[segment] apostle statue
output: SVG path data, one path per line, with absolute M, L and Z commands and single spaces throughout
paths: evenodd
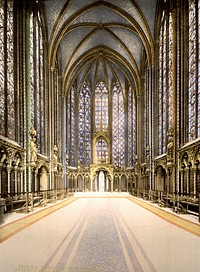
M 31 164 L 36 164 L 37 160 L 37 134 L 36 130 L 32 127 L 30 130 L 30 139 L 31 137 L 30 142 L 30 160 Z

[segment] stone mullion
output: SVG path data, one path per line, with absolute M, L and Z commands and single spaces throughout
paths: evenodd
M 66 96 L 63 96 L 62 100 L 63 106 L 63 126 L 62 124 L 63 130 L 63 138 L 62 143 L 63 143 L 62 147 L 63 151 L 63 168 L 64 188 L 69 188 L 69 181 L 67 175 L 66 168 L 67 148 L 66 139 L 67 141 L 66 134 L 67 136 L 66 128 L 67 124 L 66 119 L 67 115 L 66 110 Z
M 154 153 L 153 150 L 154 150 L 153 135 L 154 131 L 153 130 L 154 125 L 153 110 L 154 101 L 153 98 L 153 86 L 154 82 L 153 77 L 154 75 L 153 70 L 153 66 L 149 66 L 148 69 L 148 98 L 149 98 L 148 102 L 147 102 L 149 106 L 148 108 L 149 110 L 148 117 L 147 121 L 148 121 L 149 132 L 148 136 L 149 140 L 149 144 L 150 148 L 149 153 L 149 171 L 150 169 L 149 177 L 150 191 L 154 186 L 153 181 L 153 177 L 154 177 L 152 172 L 153 170 L 152 166 L 153 166 L 152 162 Z
M 142 97 L 141 95 L 137 95 L 137 102 L 136 109 L 137 115 L 136 113 L 137 117 L 137 148 L 136 153 L 139 159 L 139 161 L 141 161 L 143 148 L 144 148 L 142 144 L 141 139 L 143 139 L 143 137 L 142 133 L 143 129 L 142 124 L 143 124 L 142 115 L 142 107 L 143 109 L 142 101 Z M 145 135 L 144 136 L 145 138 Z
M 55 124 L 54 120 L 55 116 L 55 110 L 54 106 L 55 100 L 54 101 L 55 97 L 54 91 L 55 93 L 54 84 L 54 68 L 52 67 L 50 67 L 50 94 L 51 92 L 50 99 L 50 109 L 49 107 L 50 113 L 50 133 L 49 131 L 50 139 L 50 157 L 51 161 L 50 166 L 50 189 L 54 189 L 55 188 L 54 179 L 53 162 L 54 150 L 54 146 L 55 128 Z

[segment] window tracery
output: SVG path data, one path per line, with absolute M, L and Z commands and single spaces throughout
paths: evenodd
M 102 138 L 100 138 L 96 143 L 96 156 L 97 162 L 103 163 L 107 162 L 108 154 L 108 145 L 106 141 Z
M 199 55 L 200 51 L 200 18 L 200 5 L 199 1 L 189 0 L 189 29 L 188 33 L 189 37 L 189 80 L 188 103 L 188 140 L 191 141 L 200 136 L 200 79 L 200 59 Z
M 113 142 L 112 147 L 113 165 L 116 167 L 120 167 L 125 166 L 125 130 L 124 109 L 124 101 L 122 91 L 120 88 L 119 83 L 114 84 L 113 93 L 113 100 L 112 104 L 113 116 L 112 125 L 113 129 L 112 134 L 112 138 Z
M 158 154 L 160 155 L 166 152 L 167 137 L 167 133 L 168 129 L 172 126 L 172 114 L 173 100 L 172 102 L 173 94 L 173 64 L 172 66 L 173 60 L 173 40 L 172 13 L 164 10 L 162 16 L 160 32 L 159 41 L 159 65 L 158 63 L 159 71 L 159 77 L 158 81 L 159 85 L 158 90 L 158 140 L 159 138 L 158 145 Z M 168 16 L 168 21 L 167 19 Z
M 0 133 L 3 135 L 15 140 L 15 102 L 14 81 L 14 36 L 13 31 L 14 33 L 13 25 L 14 27 L 13 16 L 13 1 L 9 0 L 10 1 L 1 1 L 0 4 Z
M 99 82 L 96 87 L 95 92 L 95 122 L 96 130 L 99 131 L 100 131 L 100 127 L 102 122 L 102 128 L 105 132 L 108 126 L 108 91 L 104 83 L 103 82 Z
M 143 160 L 145 162 L 146 153 L 146 149 L 148 142 L 148 123 L 149 101 L 149 90 L 148 69 L 147 64 L 145 65 L 145 69 L 144 80 L 145 78 L 144 87 L 144 138 L 143 136 L 144 141 L 144 145 Z
M 134 156 L 136 153 L 136 113 L 135 100 L 133 92 L 130 86 L 129 85 L 128 94 L 128 167 L 132 167 L 133 165 L 134 160 Z
M 31 121 L 32 125 L 36 128 L 37 132 L 37 139 L 38 149 L 39 153 L 44 154 L 45 152 L 44 137 L 45 139 L 45 107 L 44 103 L 45 99 L 44 78 L 44 58 L 43 39 L 43 35 L 40 15 L 39 11 L 36 15 L 32 12 L 30 15 L 30 93 Z
M 77 166 L 76 165 L 75 157 L 76 151 L 75 132 L 76 130 L 75 109 L 75 100 L 76 102 L 75 95 L 75 86 L 73 85 L 68 96 L 67 111 L 67 119 L 68 117 L 67 126 L 67 149 L 69 161 L 69 165 L 73 167 Z
M 84 83 L 83 88 L 80 93 L 79 103 L 78 108 L 78 122 L 79 140 L 79 144 L 78 148 L 79 154 L 78 156 L 80 165 L 85 166 L 89 166 L 91 162 L 91 94 L 88 83 Z

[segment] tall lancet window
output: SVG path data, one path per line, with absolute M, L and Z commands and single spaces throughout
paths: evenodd
M 173 92 L 173 68 L 172 64 L 173 56 L 173 35 L 172 18 L 172 14 L 168 13 L 164 10 L 162 15 L 160 31 L 159 40 L 159 76 L 158 99 L 158 136 L 159 142 L 158 140 L 159 147 L 158 145 L 159 155 L 160 155 L 166 152 L 167 136 L 167 132 L 172 126 L 172 106 L 173 100 L 172 102 Z M 168 16 L 168 21 L 167 19 Z
M 6 1 L 2 0 L 0 3 L 0 134 L 1 134 L 11 139 L 15 140 L 15 126 L 16 122 L 15 113 L 15 102 L 14 81 L 14 36 L 13 25 L 14 27 L 13 18 L 13 1 L 9 0 Z
M 67 109 L 67 149 L 69 161 L 69 165 L 75 167 L 76 165 L 75 158 L 76 150 L 75 133 L 76 129 L 75 110 L 75 88 L 76 87 L 72 86 L 71 90 L 68 96 Z
M 45 107 L 44 103 L 45 99 L 44 68 L 44 55 L 43 38 L 42 23 L 41 16 L 39 12 L 35 13 L 32 12 L 30 16 L 30 85 L 31 113 L 31 121 L 32 125 L 37 131 L 37 141 L 38 149 L 39 153 L 44 154 L 45 152 L 44 147 L 45 147 L 44 143 L 45 135 Z
M 172 13 L 169 13 L 169 38 L 168 45 L 169 43 L 168 56 L 168 72 L 169 70 L 168 79 L 168 106 L 167 104 L 168 112 L 168 129 L 173 126 L 172 121 L 172 111 L 173 99 L 172 101 L 173 93 L 173 64 L 172 66 L 173 58 L 173 48 L 172 50 L 173 42 L 173 35 L 172 18 Z
M 133 165 L 134 159 L 134 157 L 136 153 L 136 114 L 135 99 L 134 94 L 130 86 L 129 85 L 128 96 L 128 167 L 134 166 Z
M 84 83 L 83 87 L 80 93 L 78 109 L 78 122 L 79 130 L 78 128 L 79 134 L 79 141 L 78 150 L 79 152 L 78 157 L 80 165 L 85 166 L 89 166 L 91 162 L 91 95 L 88 83 Z
M 166 20 L 163 12 L 163 14 L 162 23 L 160 32 L 159 43 L 159 90 L 158 99 L 159 105 L 158 110 L 159 122 L 159 154 L 165 153 L 166 149 L 166 135 L 167 115 L 167 110 L 166 106 L 167 98 L 167 84 L 166 80 L 167 76 L 167 70 L 166 53 L 167 55 L 166 48 L 166 41 L 167 35 Z
M 113 111 L 112 130 L 113 128 L 112 134 L 112 138 L 113 142 L 112 145 L 113 161 L 113 165 L 116 167 L 121 167 L 125 165 L 125 130 L 124 109 L 124 103 L 123 94 L 121 89 L 118 83 L 117 82 L 114 86 L 113 91 L 113 96 L 112 107 Z
M 99 82 L 96 87 L 95 92 L 95 123 L 96 129 L 98 132 L 101 128 L 100 126 L 102 125 L 102 130 L 105 132 L 108 126 L 108 90 L 103 82 Z
M 188 140 L 191 141 L 200 136 L 200 55 L 199 57 L 200 51 L 200 5 L 199 1 L 189 0 L 189 81 L 188 104 Z

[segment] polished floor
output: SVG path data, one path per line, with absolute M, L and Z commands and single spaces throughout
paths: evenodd
M 114 272 L 123 272 L 127 271 L 144 272 L 152 271 L 165 272 L 194 272 L 199 271 L 200 263 L 200 237 L 186 230 L 180 226 L 171 223 L 166 218 L 164 221 L 161 215 L 158 216 L 130 200 L 134 199 L 121 195 L 112 196 L 110 195 L 94 196 L 80 194 L 69 200 L 61 202 L 53 206 L 4 225 L 0 229 L 0 237 L 3 241 L 0 245 L 0 272 L 20 271 L 42 271 L 95 272 L 99 271 Z M 27 226 L 23 225 L 25 219 L 28 220 Z M 11 233 L 6 234 L 6 230 Z M 199 229 L 200 225 L 196 224 Z

